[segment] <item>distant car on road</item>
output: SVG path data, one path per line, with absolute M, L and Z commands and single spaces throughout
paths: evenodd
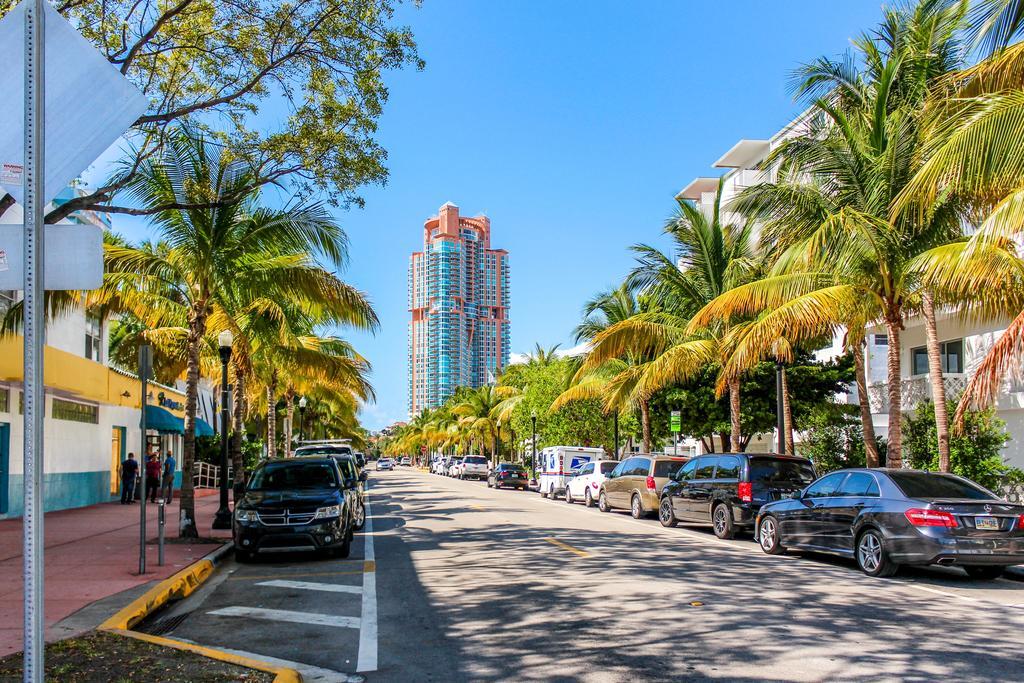
M 411 458 L 408 456 L 403 456 L 399 462 L 400 466 L 411 466 Z
M 391 458 L 387 457 L 383 457 L 378 460 L 376 466 L 376 470 L 394 470 L 394 462 Z
M 346 491 L 336 461 L 328 455 L 268 460 L 258 465 L 251 476 L 242 499 L 237 502 L 233 516 L 233 537 L 237 559 L 242 562 L 249 561 L 255 554 L 321 550 L 342 558 L 349 555 L 353 530 L 350 506 L 351 497 Z
M 997 579 L 1007 566 L 1024 563 L 1024 505 L 1012 504 L 967 479 L 950 474 L 900 469 L 853 469 L 830 472 L 790 498 L 762 506 L 757 523 L 757 542 L 766 553 L 777 554 L 789 549 L 820 551 L 854 558 L 863 573 L 877 577 L 892 576 L 901 565 L 960 565 L 970 577 L 985 580 Z
M 486 479 L 488 474 L 488 458 L 478 455 L 467 455 L 462 460 L 458 468 L 456 476 L 461 479 L 475 479 L 479 480 Z
M 441 475 L 445 473 L 445 464 L 447 456 L 435 456 L 431 462 L 430 471 L 434 474 Z
M 503 488 L 507 487 L 519 489 L 526 491 L 528 484 L 528 475 L 525 469 L 520 465 L 509 463 L 499 463 L 495 468 L 488 473 L 486 478 L 488 487 L 499 488 Z
M 587 507 L 592 507 L 595 503 L 601 486 L 608 474 L 612 472 L 620 461 L 610 460 L 598 460 L 586 464 L 577 471 L 574 477 L 567 482 L 565 493 L 565 500 L 569 503 L 583 501 Z
M 663 526 L 674 526 L 678 522 L 711 524 L 717 537 L 725 539 L 732 538 L 739 529 L 753 531 L 757 514 L 763 504 L 786 497 L 811 483 L 816 475 L 812 463 L 804 458 L 774 454 L 724 453 L 701 455 L 689 461 L 665 487 L 660 500 L 659 519 Z
M 681 457 L 642 454 L 632 456 L 620 462 L 606 477 L 599 489 L 598 500 L 599 509 L 604 513 L 616 508 L 628 509 L 634 518 L 639 519 L 658 510 L 661 491 L 675 474 L 686 463 L 686 459 Z
M 447 470 L 447 475 L 451 477 L 457 477 L 461 465 L 462 459 L 461 457 L 456 457 L 451 460 L 448 465 Z

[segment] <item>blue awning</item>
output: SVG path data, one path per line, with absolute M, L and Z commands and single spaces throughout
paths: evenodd
M 165 433 L 173 433 L 184 434 L 184 419 L 177 417 L 167 410 L 159 406 L 145 405 L 146 428 Z
M 204 437 L 213 436 L 215 433 L 211 425 L 201 418 L 197 417 L 195 421 L 195 435 Z

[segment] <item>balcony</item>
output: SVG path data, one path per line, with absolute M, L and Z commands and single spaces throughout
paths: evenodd
M 925 375 L 905 378 L 901 381 L 901 409 L 906 412 L 914 410 L 919 403 L 932 398 L 932 386 L 930 377 Z M 878 382 L 868 386 L 869 401 L 872 413 L 883 413 L 888 412 L 888 382 Z M 970 379 L 966 373 L 946 373 L 943 378 L 947 399 L 955 399 L 964 391 Z

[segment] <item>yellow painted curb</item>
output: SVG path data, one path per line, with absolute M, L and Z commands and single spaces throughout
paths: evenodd
M 172 599 L 183 599 L 197 590 L 213 572 L 215 565 L 210 559 L 203 558 L 161 582 L 102 623 L 97 630 L 113 633 L 158 645 L 192 652 L 214 659 L 261 671 L 275 674 L 274 683 L 302 683 L 302 676 L 297 670 L 275 666 L 265 662 L 178 640 L 140 633 L 129 629 Z

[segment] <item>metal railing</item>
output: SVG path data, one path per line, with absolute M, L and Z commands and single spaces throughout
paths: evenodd
M 204 462 L 195 462 L 193 465 L 193 487 L 196 489 L 208 489 L 217 488 L 219 484 L 220 467 Z
M 925 375 L 901 379 L 901 410 L 906 411 L 911 411 L 924 401 L 932 399 L 932 386 L 930 376 Z M 888 382 L 877 382 L 868 386 L 869 401 L 873 413 L 883 413 L 888 411 Z M 943 381 L 947 398 L 952 399 L 960 395 L 965 389 L 969 381 L 969 376 L 964 373 L 948 373 L 943 376 Z

